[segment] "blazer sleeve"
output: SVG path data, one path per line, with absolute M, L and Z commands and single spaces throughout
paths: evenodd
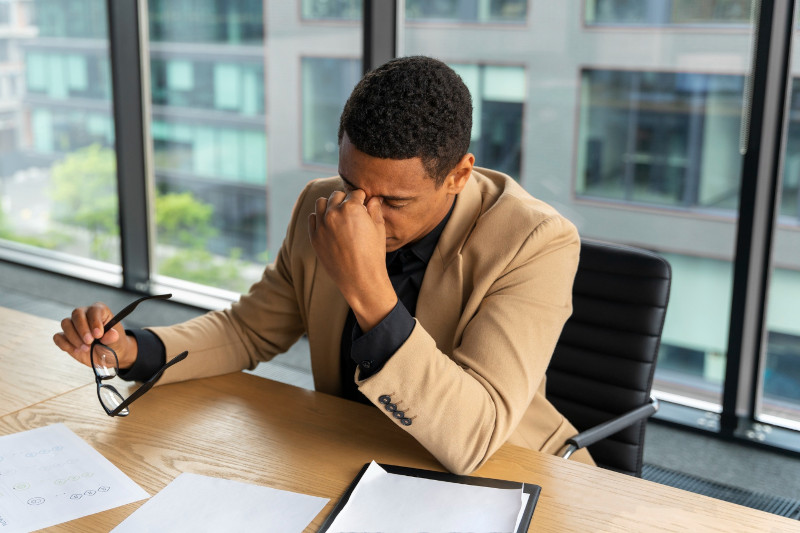
M 170 368 L 159 381 L 160 384 L 218 375 L 253 368 L 260 362 L 268 360 L 280 353 L 284 352 L 296 342 L 306 329 L 306 319 L 298 304 L 298 290 L 293 282 L 291 263 L 291 248 L 296 239 L 308 236 L 297 235 L 298 219 L 308 214 L 299 212 L 310 187 L 310 184 L 301 194 L 295 205 L 286 237 L 274 262 L 266 267 L 261 279 L 252 286 L 248 293 L 226 310 L 210 312 L 191 320 L 174 326 L 147 328 L 161 339 L 165 347 L 168 359 L 184 350 L 190 351 L 186 360 Z
M 474 280 L 476 285 L 486 287 L 473 293 L 462 314 L 452 355 L 441 352 L 431 336 L 418 321 L 409 338 L 376 375 L 358 382 L 361 391 L 391 419 L 423 445 L 451 472 L 467 475 L 484 463 L 513 433 L 543 382 L 546 369 L 564 324 L 571 313 L 571 292 L 578 261 L 580 243 L 576 228 L 561 216 L 548 217 L 530 233 L 490 280 Z M 385 408 L 387 401 L 397 408 L 394 414 Z M 546 428 L 558 423 L 551 421 L 541 425 Z

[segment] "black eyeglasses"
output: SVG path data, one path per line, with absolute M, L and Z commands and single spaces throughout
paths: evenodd
M 102 382 L 115 377 L 119 374 L 119 365 L 117 356 L 114 350 L 95 339 L 92 344 L 90 352 L 92 367 L 94 371 L 98 397 L 102 406 L 109 416 L 127 416 L 129 412 L 128 406 L 151 388 L 167 368 L 183 360 L 188 355 L 188 351 L 183 352 L 172 359 L 159 369 L 149 380 L 144 383 L 131 395 L 126 399 L 111 385 Z M 104 332 L 107 332 L 135 309 L 141 302 L 152 299 L 170 299 L 172 294 L 163 294 L 143 297 L 131 303 L 113 317 L 104 327 Z

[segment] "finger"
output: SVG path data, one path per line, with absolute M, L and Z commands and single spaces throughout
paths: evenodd
M 90 344 L 95 339 L 91 333 L 89 324 L 86 317 L 87 307 L 80 307 L 73 310 L 71 317 L 72 324 L 77 335 L 86 345 Z M 67 334 L 67 330 L 62 320 L 62 328 Z
M 361 189 L 357 189 L 348 193 L 344 201 L 352 200 L 363 206 L 366 202 L 366 193 Z
M 106 323 L 111 319 L 113 315 L 109 308 L 103 303 L 98 302 L 89 307 L 86 313 L 88 323 L 91 331 L 92 340 L 101 338 L 105 335 L 104 324 Z
M 89 353 L 88 351 L 80 351 L 75 349 L 62 333 L 56 333 L 53 338 L 55 345 L 78 361 L 88 366 L 91 366 L 90 362 Z
M 120 335 L 116 328 L 112 328 L 112 329 L 105 333 L 100 340 L 103 344 L 109 345 L 115 343 L 120 340 Z
M 382 206 L 383 200 L 379 197 L 372 197 L 367 203 L 366 208 L 374 223 L 382 225 L 384 224 L 384 221 L 382 213 Z
M 63 344 L 69 344 L 65 347 L 59 346 L 66 351 L 71 354 L 74 352 L 79 351 L 83 346 L 87 347 L 84 351 L 88 350 L 88 346 L 81 338 L 75 329 L 72 321 L 70 318 L 66 318 L 61 321 L 61 325 L 63 332 L 58 334 L 63 341 Z
M 315 213 L 318 215 L 322 215 L 326 212 L 328 203 L 328 199 L 321 197 L 316 200 L 315 205 Z
M 330 195 L 328 199 L 328 205 L 332 205 L 336 206 L 345 201 L 348 195 L 348 194 L 343 191 L 339 190 L 334 190 Z
M 308 219 L 308 227 L 309 235 L 312 239 L 314 237 L 313 236 L 316 232 L 316 224 L 317 220 L 316 213 L 310 213 Z

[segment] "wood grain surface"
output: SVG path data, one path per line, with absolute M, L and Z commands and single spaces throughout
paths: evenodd
M 60 330 L 59 322 L 53 320 L 41 318 L 22 312 L 0 307 L 0 416 L 4 415 L 94 382 L 93 374 L 91 369 L 77 362 L 56 347 L 52 339 L 53 335 Z

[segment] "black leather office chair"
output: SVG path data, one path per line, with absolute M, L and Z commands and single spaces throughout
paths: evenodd
M 657 402 L 650 395 L 655 367 L 670 289 L 671 271 L 669 263 L 657 254 L 637 248 L 583 239 L 580 260 L 573 290 L 573 314 L 565 325 L 547 372 L 547 397 L 554 405 L 581 433 L 566 443 L 561 455 L 567 457 L 577 449 L 587 447 L 599 466 L 639 477 L 641 473 L 646 419 L 658 409 Z

